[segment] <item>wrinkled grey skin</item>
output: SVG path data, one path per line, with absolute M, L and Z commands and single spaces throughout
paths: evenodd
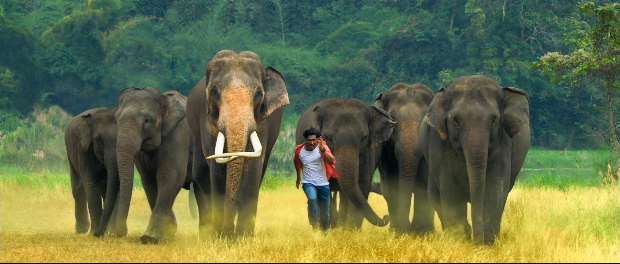
M 374 103 L 376 107 L 384 110 L 389 113 L 396 123 L 390 139 L 377 148 L 378 167 L 380 172 L 383 195 L 387 202 L 391 222 L 390 227 L 400 232 L 428 233 L 434 230 L 434 210 L 428 198 L 427 190 L 428 176 L 428 165 L 422 154 L 418 138 L 419 129 L 424 117 L 433 98 L 434 94 L 426 85 L 420 83 L 414 84 L 398 83 L 385 92 L 378 94 Z M 414 195 L 414 211 L 412 223 L 409 219 L 412 194 Z
M 428 190 L 430 200 L 438 214 L 444 230 L 456 230 L 464 233 L 467 238 L 471 237 L 472 227 L 474 242 L 482 244 L 493 244 L 500 231 L 501 220 L 508 193 L 512 188 L 520 170 L 530 145 L 529 110 L 529 98 L 527 93 L 520 89 L 508 87 L 501 88 L 493 79 L 483 76 L 465 76 L 457 79 L 447 88 L 439 89 L 430 106 L 420 130 L 420 140 L 425 158 L 428 160 L 430 173 Z M 471 203 L 472 226 L 467 221 L 467 202 Z
M 214 55 L 208 64 L 205 77 L 197 83 L 188 97 L 187 110 L 188 121 L 195 139 L 193 158 L 193 172 L 201 189 L 211 199 L 213 211 L 199 211 L 200 219 L 212 217 L 213 228 L 216 236 L 232 237 L 237 236 L 252 236 L 254 232 L 259 189 L 267 167 L 271 151 L 279 135 L 283 113 L 283 106 L 289 104 L 288 95 L 283 76 L 273 68 L 264 66 L 258 55 L 249 51 L 238 53 L 231 50 L 223 50 Z M 217 135 L 220 131 L 226 139 L 223 153 L 244 152 L 254 151 L 250 141 L 250 136 L 255 130 L 262 145 L 261 156 L 254 158 L 246 158 L 240 157 L 228 163 L 222 164 L 205 158 L 214 154 Z M 201 230 L 201 235 L 208 235 L 205 230 Z
M 144 243 L 156 243 L 164 239 L 175 235 L 177 227 L 176 220 L 172 211 L 172 206 L 177 195 L 182 187 L 188 188 L 193 180 L 191 174 L 186 173 L 191 166 L 190 153 L 190 146 L 193 140 L 185 115 L 185 108 L 186 98 L 177 92 L 171 91 L 164 94 L 153 88 L 148 87 L 143 89 L 129 88 L 122 91 L 119 96 L 115 116 L 118 128 L 116 152 L 120 181 L 118 192 L 118 210 L 117 227 L 119 235 L 123 236 L 127 234 L 126 222 L 133 188 L 134 162 L 140 174 L 142 182 L 152 213 L 147 229 L 139 239 Z M 198 207 L 206 206 L 206 198 L 196 190 L 196 198 L 198 202 Z M 99 230 L 97 235 L 104 233 Z M 104 210 L 104 221 L 106 215 Z
M 394 125 L 390 116 L 384 111 L 356 99 L 329 98 L 321 101 L 312 106 L 304 112 L 298 123 L 296 131 L 296 143 L 300 144 L 306 142 L 303 133 L 308 128 L 313 127 L 320 130 L 323 138 L 332 152 L 336 160 L 335 166 L 340 175 L 340 179 L 330 179 L 330 189 L 334 194 L 331 200 L 330 214 L 332 226 L 337 226 L 341 223 L 353 228 L 361 228 L 364 217 L 372 224 L 378 226 L 384 226 L 388 224 L 390 219 L 387 215 L 382 219 L 376 214 L 367 201 L 375 168 L 375 154 L 374 147 L 387 140 L 390 136 Z M 341 192 L 340 201 L 340 211 L 336 210 L 337 192 Z
M 110 189 L 106 186 L 119 177 L 116 162 L 116 126 L 114 115 L 116 109 L 98 108 L 85 111 L 70 120 L 65 131 L 65 142 L 70 168 L 72 190 L 75 203 L 76 233 L 85 233 L 89 231 L 93 232 L 99 228 L 102 214 L 102 199 L 106 200 L 106 192 Z M 114 232 L 114 223 L 112 223 L 110 232 Z

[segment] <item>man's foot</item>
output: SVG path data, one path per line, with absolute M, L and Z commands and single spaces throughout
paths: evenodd
M 320 229 L 320 225 L 318 223 L 316 224 L 311 225 L 313 230 L 314 231 L 318 231 Z

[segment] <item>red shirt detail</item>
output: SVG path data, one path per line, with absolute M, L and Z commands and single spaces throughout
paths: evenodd
M 323 153 L 320 150 L 319 152 L 323 158 L 324 163 L 326 170 L 327 181 L 328 180 L 332 179 L 330 178 L 334 178 L 336 179 L 340 178 L 339 174 L 335 167 L 335 162 L 334 160 L 334 164 L 329 164 L 326 160 Z M 301 151 L 305 144 L 306 143 L 302 143 L 295 148 L 294 163 L 296 167 L 301 169 L 303 168 L 303 164 L 300 159 L 299 156 Z M 323 142 L 326 152 L 331 154 L 331 152 L 329 148 L 325 142 Z

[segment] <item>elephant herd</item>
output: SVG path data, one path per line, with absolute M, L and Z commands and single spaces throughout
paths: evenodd
M 171 207 L 181 188 L 193 189 L 198 211 L 200 236 L 236 237 L 254 235 L 259 190 L 273 148 L 281 128 L 284 105 L 290 104 L 284 77 L 272 67 L 265 67 L 258 55 L 248 51 L 239 53 L 223 49 L 208 62 L 205 75 L 186 97 L 175 91 L 163 93 L 153 88 L 127 88 L 118 95 L 116 107 L 91 109 L 73 118 L 66 127 L 65 137 L 75 208 L 76 232 L 123 237 L 127 235 L 127 220 L 134 182 L 134 165 L 139 173 L 152 213 L 146 230 L 139 239 L 144 243 L 155 243 L 174 236 L 178 226 Z M 296 140 L 298 144 L 305 142 L 301 134 L 308 128 L 317 127 L 337 160 L 336 167 L 342 177 L 330 180 L 332 226 L 346 226 L 360 229 L 364 218 L 375 226 L 387 226 L 398 232 L 428 233 L 434 231 L 434 215 L 437 211 L 443 230 L 454 230 L 480 244 L 493 244 L 499 232 L 501 220 L 508 193 L 512 188 L 528 151 L 530 142 L 528 94 L 521 89 L 499 86 L 493 79 L 483 76 L 466 76 L 456 79 L 448 88 L 440 88 L 436 94 L 423 84 L 398 84 L 378 95 L 373 106 L 356 99 L 329 98 L 316 103 L 304 112 L 297 125 Z M 381 176 L 380 191 L 387 202 L 389 215 L 379 217 L 368 203 L 374 172 L 378 168 Z M 471 204 L 471 226 L 467 219 L 467 203 Z M 413 195 L 413 220 L 409 218 Z

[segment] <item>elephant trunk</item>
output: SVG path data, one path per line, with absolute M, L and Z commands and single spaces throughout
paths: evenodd
M 488 133 L 479 132 L 463 135 L 466 140 L 462 142 L 469 180 L 470 190 L 471 215 L 474 240 L 477 243 L 484 244 L 484 219 L 483 219 L 485 188 L 487 169 L 489 138 Z
M 119 125 L 119 130 L 117 140 L 117 145 L 116 152 L 118 169 L 119 171 L 120 185 L 118 197 L 118 211 L 117 222 L 120 228 L 125 229 L 125 230 L 118 230 L 120 236 L 126 235 L 127 230 L 125 225 L 127 218 L 133 189 L 134 169 L 134 163 L 135 157 L 140 150 L 142 140 L 140 136 L 140 130 L 137 125 L 128 124 Z
M 105 153 L 112 153 L 113 157 L 106 158 L 106 160 L 109 159 L 112 164 L 108 166 L 107 179 L 107 187 L 103 211 L 98 230 L 95 231 L 93 235 L 97 237 L 101 237 L 105 232 L 112 216 L 117 199 L 120 185 L 119 178 L 118 166 L 116 162 L 116 153 L 108 152 Z
M 414 142 L 410 142 L 402 140 L 401 146 L 397 146 L 397 160 L 401 161 L 399 164 L 399 191 L 398 198 L 397 219 L 392 218 L 392 221 L 396 221 L 396 226 L 404 230 L 409 230 L 411 226 L 409 218 L 411 207 L 411 200 L 415 185 L 419 159 Z
M 366 219 L 373 225 L 382 227 L 387 225 L 390 220 L 389 216 L 387 215 L 382 219 L 375 213 L 364 196 L 359 186 L 359 152 L 352 148 L 340 148 L 335 157 L 337 161 L 336 166 L 341 177 L 338 180 L 342 192 L 345 196 L 358 210 L 362 211 Z
M 248 142 L 248 138 L 250 130 L 255 131 L 256 127 L 254 118 L 252 95 L 244 89 L 234 89 L 222 93 L 222 104 L 220 112 L 220 119 L 217 126 L 225 129 L 225 140 L 227 144 L 227 151 L 230 153 L 245 152 Z M 239 158 L 229 160 L 227 164 L 226 175 L 226 189 L 225 193 L 222 235 L 227 236 L 234 234 L 235 230 L 235 221 L 238 211 L 240 186 L 244 170 L 244 157 L 239 155 Z

